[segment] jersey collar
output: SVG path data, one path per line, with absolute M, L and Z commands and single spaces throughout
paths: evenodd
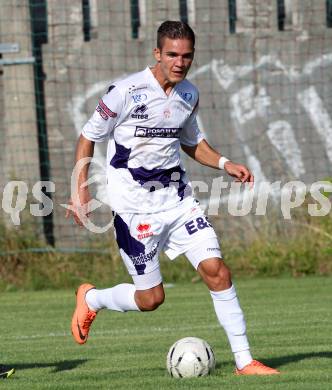
M 152 85 L 162 96 L 164 98 L 168 99 L 172 96 L 173 96 L 175 88 L 176 88 L 177 84 L 173 87 L 169 95 L 167 95 L 163 89 L 158 81 L 153 74 L 150 67 L 148 65 L 145 70 L 146 72 L 146 74 Z

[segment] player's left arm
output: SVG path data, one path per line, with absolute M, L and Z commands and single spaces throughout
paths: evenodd
M 181 147 L 184 152 L 192 158 L 203 165 L 205 165 L 213 168 L 220 169 L 220 164 L 221 154 L 211 147 L 205 139 L 202 139 L 199 143 L 193 146 L 189 146 L 181 143 Z M 246 166 L 241 164 L 238 164 L 228 160 L 225 162 L 224 167 L 225 171 L 231 176 L 242 182 L 248 182 L 253 184 L 254 180 L 254 176 Z

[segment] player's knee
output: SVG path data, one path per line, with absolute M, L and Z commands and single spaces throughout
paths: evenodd
M 231 274 L 230 270 L 226 267 L 223 267 L 218 270 L 216 274 L 209 278 L 209 286 L 210 290 L 217 291 L 223 290 L 226 286 L 231 286 Z
M 140 310 L 143 311 L 153 311 L 157 309 L 163 302 L 163 300 L 159 300 L 154 298 L 146 300 L 145 300 L 140 307 Z
M 212 262 L 199 271 L 208 286 L 210 290 L 217 291 L 222 290 L 231 286 L 231 273 L 229 269 L 224 262 L 219 260 L 219 261 Z
M 143 297 L 138 301 L 138 305 L 141 311 L 151 311 L 155 310 L 164 302 L 165 296 L 163 291 L 156 291 L 156 292 L 149 294 L 148 294 Z

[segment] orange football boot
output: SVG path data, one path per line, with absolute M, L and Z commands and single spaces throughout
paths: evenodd
M 76 342 L 80 344 L 84 344 L 87 340 L 90 327 L 97 314 L 95 311 L 90 310 L 86 302 L 85 297 L 87 292 L 96 287 L 88 283 L 80 285 L 76 293 L 76 307 L 72 319 L 71 328 L 72 334 Z
M 281 373 L 277 370 L 273 368 L 266 366 L 262 363 L 256 360 L 253 360 L 253 361 L 240 370 L 240 369 L 236 368 L 235 373 L 237 375 L 272 375 L 279 374 Z

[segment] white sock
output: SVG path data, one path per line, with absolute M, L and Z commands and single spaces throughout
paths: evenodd
M 135 301 L 134 296 L 136 289 L 133 284 L 124 283 L 111 288 L 99 290 L 97 289 L 92 289 L 87 292 L 86 297 L 86 301 L 88 305 L 91 310 L 96 311 L 106 308 L 110 310 L 118 311 L 122 312 L 131 311 L 140 311 Z
M 229 289 L 217 292 L 215 291 L 210 291 L 214 306 L 219 322 L 224 329 L 228 338 L 235 360 L 237 368 L 241 369 L 253 360 L 250 351 L 248 340 L 246 334 L 246 325 L 241 307 L 240 307 L 236 292 L 234 285 L 232 285 Z

